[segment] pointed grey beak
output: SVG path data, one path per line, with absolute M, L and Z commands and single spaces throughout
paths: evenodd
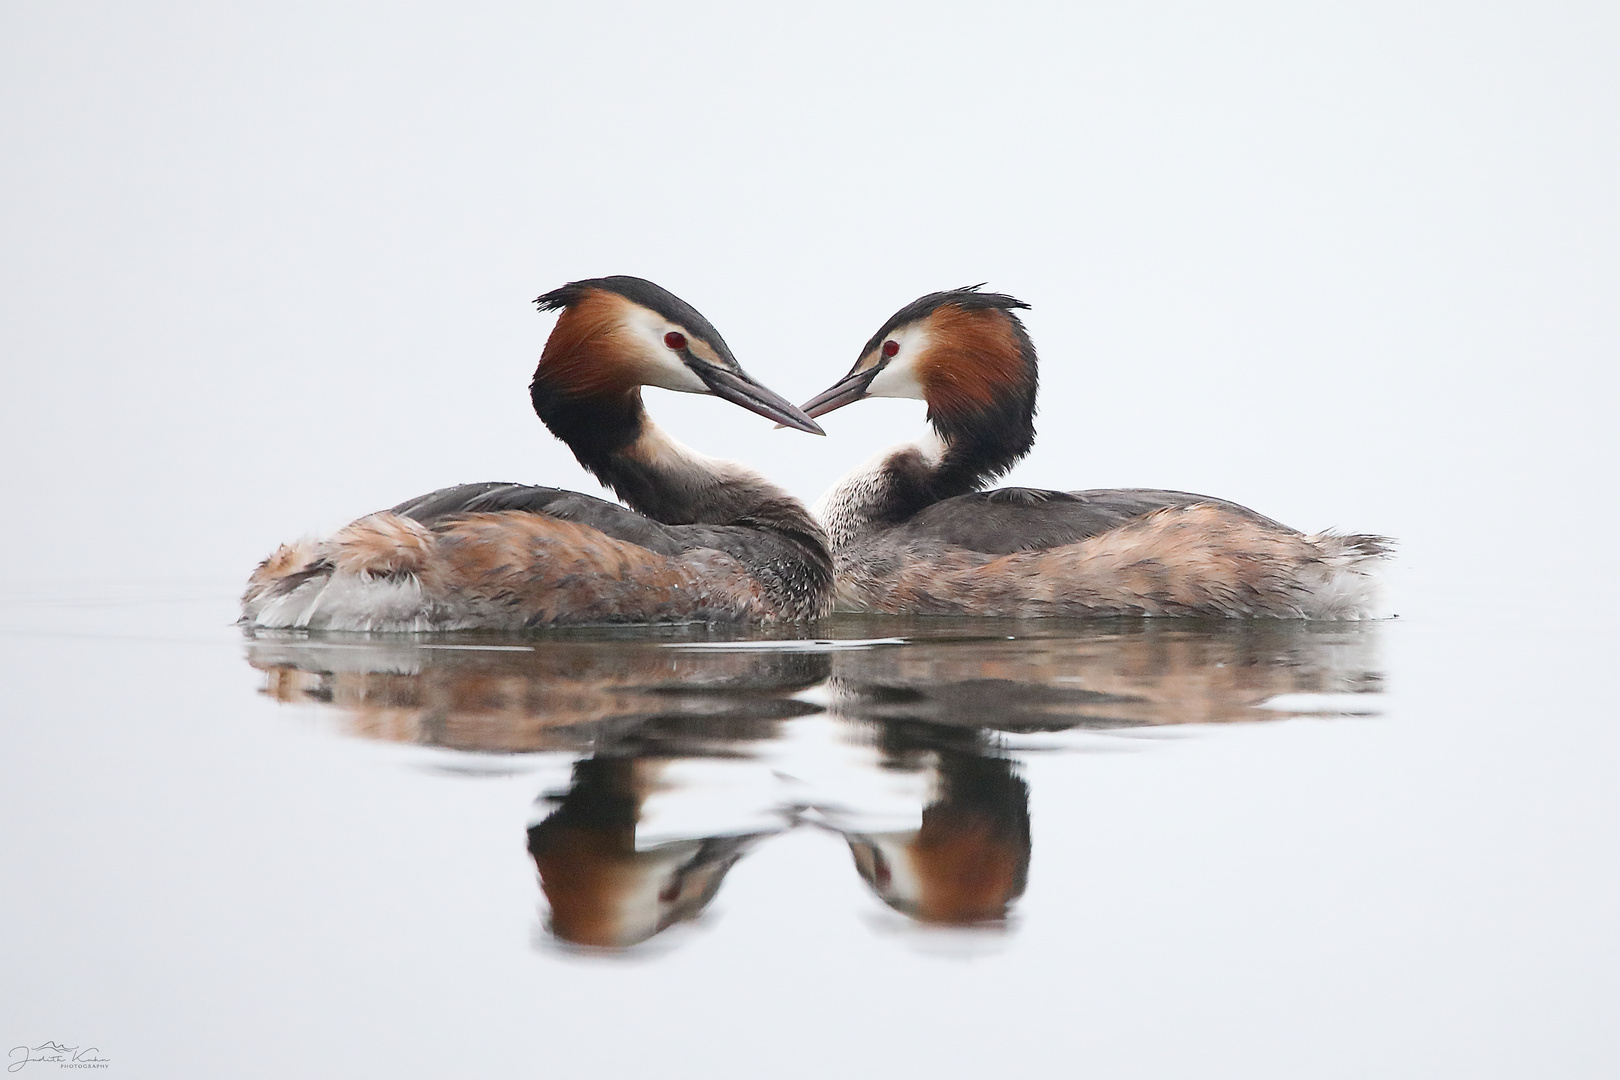
M 880 362 L 867 369 L 853 371 L 841 380 L 806 402 L 802 407 L 808 417 L 819 417 L 865 397 L 868 387 L 883 366 Z
M 688 364 L 715 395 L 783 425 L 812 434 L 825 435 L 824 430 L 800 409 L 740 371 L 735 372 L 709 363 L 700 362 Z

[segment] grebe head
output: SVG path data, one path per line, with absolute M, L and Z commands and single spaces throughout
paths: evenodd
M 639 277 L 619 275 L 571 282 L 536 299 L 539 310 L 562 313 L 545 347 L 531 387 L 539 410 L 541 394 L 569 398 L 612 398 L 631 394 L 641 386 L 655 386 L 687 393 L 712 394 L 784 425 L 815 434 L 824 432 L 802 411 L 752 378 L 742 369 L 717 330 L 701 313 L 662 287 Z
M 806 414 L 815 418 L 867 397 L 919 398 L 928 404 L 928 419 L 947 447 L 944 475 L 935 477 L 941 497 L 1003 472 L 1031 449 L 1038 377 L 1036 351 L 1016 311 L 1030 306 L 1006 294 L 980 292 L 980 285 L 927 294 L 902 308 L 868 341 L 850 374 L 803 405 Z

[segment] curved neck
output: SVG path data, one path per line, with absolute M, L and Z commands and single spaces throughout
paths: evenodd
M 933 503 L 978 490 L 1007 471 L 1028 452 L 1033 439 L 1033 407 L 1021 414 L 1021 423 L 1011 426 L 986 423 L 984 418 L 956 420 L 930 414 L 932 432 L 920 440 L 885 451 L 842 478 L 818 503 L 816 511 L 835 549 L 843 548 L 864 537 L 898 525 Z
M 1032 387 L 1028 394 L 994 403 L 987 408 L 967 413 L 947 413 L 931 407 L 928 418 L 943 448 L 939 463 L 929 479 L 935 501 L 978 490 L 1007 472 L 1030 451 L 1034 438 L 1034 396 Z
M 803 534 L 819 543 L 821 531 L 802 503 L 749 469 L 697 453 L 665 434 L 646 414 L 638 388 L 591 396 L 566 395 L 538 374 L 531 386 L 531 397 L 536 413 L 549 429 L 573 451 L 578 461 L 636 511 L 665 524 L 746 525 Z

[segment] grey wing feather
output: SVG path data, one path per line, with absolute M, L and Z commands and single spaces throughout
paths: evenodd
M 485 483 L 445 488 L 400 504 L 389 511 L 430 525 L 466 514 L 497 512 L 529 512 L 592 527 L 609 536 L 672 558 L 695 549 L 713 549 L 733 556 L 770 587 L 799 595 L 813 595 L 826 586 L 817 573 L 830 573 L 824 550 L 817 545 L 807 548 L 803 542 L 775 530 L 754 527 L 699 524 L 668 525 L 616 503 L 567 490 L 513 484 Z
M 466 512 L 469 503 L 490 493 L 511 490 L 524 490 L 522 486 L 508 483 L 491 482 L 485 483 L 457 485 L 439 489 L 388 508 L 385 512 L 409 518 L 425 523 L 437 518 Z
M 1153 489 L 1102 489 L 1068 492 L 1023 488 L 1006 488 L 954 497 L 928 506 L 888 534 L 892 542 L 963 548 L 995 555 L 1063 546 L 1107 532 L 1133 519 L 1163 508 L 1197 505 L 1214 505 L 1263 526 L 1287 532 L 1296 531 L 1233 502 L 1187 492 Z
M 536 513 L 594 528 L 608 535 L 665 555 L 676 555 L 690 546 L 675 536 L 672 528 L 617 503 L 562 489 L 504 483 L 478 483 L 445 488 L 394 506 L 389 512 L 429 524 L 437 520 L 475 513 L 515 512 Z

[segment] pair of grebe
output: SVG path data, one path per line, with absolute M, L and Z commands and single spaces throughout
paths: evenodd
M 1188 615 L 1356 618 L 1369 613 L 1373 564 L 1387 553 L 1387 542 L 1374 536 L 1306 535 L 1234 503 L 1183 492 L 1141 489 L 1062 492 L 1017 488 L 979 490 L 1027 454 L 1032 444 L 1037 382 L 1036 351 L 1015 311 L 1028 306 L 1008 296 L 968 288 L 930 294 L 901 309 L 872 337 L 851 373 L 799 409 L 746 375 L 715 328 L 691 306 L 643 278 L 619 276 L 573 282 L 538 298 L 540 309 L 560 312 L 530 386 L 538 417 L 625 505 L 553 488 L 491 482 L 442 489 L 354 522 L 328 539 L 284 545 L 254 571 L 243 599 L 243 622 L 253 627 L 393 631 L 690 621 L 774 622 L 813 620 L 832 611 L 1003 616 Z M 814 418 L 869 396 L 912 397 L 926 401 L 932 430 L 925 440 L 884 453 L 842 479 L 819 503 L 819 520 L 793 497 L 745 467 L 701 456 L 662 433 L 642 408 L 641 386 L 715 395 L 789 427 L 821 435 Z

